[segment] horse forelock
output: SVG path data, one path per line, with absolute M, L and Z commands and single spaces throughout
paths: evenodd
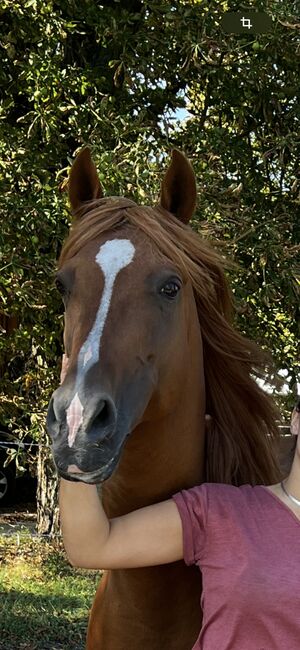
M 83 246 L 110 231 L 116 231 L 121 227 L 125 225 L 133 230 L 142 234 L 155 245 L 157 256 L 167 257 L 181 272 L 185 279 L 190 279 L 194 290 L 209 296 L 211 301 L 217 303 L 222 278 L 220 278 L 219 267 L 227 265 L 225 260 L 202 238 L 188 225 L 182 223 L 174 216 L 159 205 L 154 207 L 137 205 L 133 200 L 122 197 L 109 197 L 86 202 L 77 212 L 68 237 L 62 249 L 57 268 L 61 268 L 64 262 L 76 255 Z M 229 316 L 230 309 L 230 301 L 229 294 L 226 290 L 226 282 L 224 278 L 219 308 Z

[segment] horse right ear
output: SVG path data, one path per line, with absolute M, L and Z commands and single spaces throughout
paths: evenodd
M 163 179 L 161 187 L 160 205 L 175 216 L 186 225 L 191 218 L 195 209 L 197 196 L 195 175 L 192 167 L 186 156 L 175 148 L 172 152 L 172 161 Z
M 102 198 L 103 194 L 97 171 L 91 156 L 90 149 L 86 147 L 84 147 L 77 156 L 72 166 L 68 182 L 69 198 L 71 205 L 73 214 L 84 202 L 99 198 Z

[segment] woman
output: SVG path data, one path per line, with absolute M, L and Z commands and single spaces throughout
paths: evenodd
M 96 486 L 60 480 L 60 510 L 64 545 L 70 561 L 74 566 L 98 569 L 132 568 L 173 562 L 182 559 L 189 565 L 195 563 L 202 572 L 203 592 L 201 604 L 203 611 L 203 623 L 199 637 L 193 649 L 217 650 L 295 650 L 300 648 L 300 435 L 300 401 L 292 414 L 291 432 L 298 437 L 292 466 L 289 474 L 283 482 L 269 486 L 240 486 L 206 483 L 175 495 L 169 500 L 108 521 L 99 499 Z

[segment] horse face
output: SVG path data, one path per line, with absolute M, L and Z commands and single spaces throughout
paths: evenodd
M 58 471 L 66 478 L 93 483 L 104 481 L 111 475 L 117 465 L 127 438 L 139 423 L 158 420 L 174 410 L 180 399 L 181 384 L 189 370 L 186 363 L 190 328 L 196 326 L 199 334 L 199 327 L 191 283 L 183 278 L 173 263 L 156 250 L 152 241 L 138 228 L 126 224 L 82 244 L 78 252 L 65 261 L 59 272 L 58 280 L 63 291 L 65 304 L 65 324 L 64 339 L 66 352 L 69 359 L 68 369 L 62 385 L 52 394 L 47 417 L 47 429 L 53 441 L 53 452 Z M 187 224 L 194 210 L 196 196 L 195 177 L 190 164 L 180 152 L 175 151 L 161 187 L 161 206 Z M 88 149 L 84 149 L 77 157 L 72 167 L 69 182 L 69 197 L 73 211 L 76 215 L 85 202 L 102 198 L 102 189 Z
M 176 407 L 179 399 L 181 382 L 184 378 L 188 333 L 188 315 L 192 289 L 170 261 L 159 258 L 146 240 L 126 226 L 118 231 L 118 238 L 114 232 L 104 238 L 88 244 L 60 270 L 58 279 L 65 296 L 65 347 L 69 360 L 67 374 L 62 384 L 53 394 L 48 410 L 47 427 L 53 441 L 53 450 L 57 468 L 62 476 L 92 482 L 102 481 L 109 477 L 118 463 L 127 437 L 141 421 L 159 419 Z

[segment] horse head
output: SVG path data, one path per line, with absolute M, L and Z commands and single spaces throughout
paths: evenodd
M 191 229 L 188 223 L 193 213 L 196 200 L 196 185 L 193 169 L 184 155 L 175 150 L 172 155 L 172 161 L 162 182 L 160 202 L 156 208 L 140 207 L 129 199 L 113 197 L 105 199 L 89 149 L 85 147 L 77 157 L 72 167 L 69 180 L 69 196 L 74 216 L 74 224 L 61 255 L 56 281 L 63 298 L 65 309 L 64 343 L 68 362 L 67 372 L 61 385 L 52 395 L 47 414 L 47 429 L 52 439 L 54 457 L 60 475 L 71 480 L 81 480 L 89 483 L 102 482 L 111 476 L 120 460 L 125 443 L 140 424 L 159 422 L 170 414 L 175 414 L 182 399 L 183 387 L 193 383 L 204 404 L 205 397 L 201 335 L 192 283 L 180 250 L 180 233 Z
M 53 394 L 48 408 L 47 427 L 53 442 L 54 457 L 60 474 L 69 479 L 100 483 L 115 474 L 130 450 L 132 457 L 123 473 L 128 483 L 128 466 L 136 469 L 142 464 L 151 475 L 151 485 L 166 483 L 156 494 L 160 498 L 180 486 L 192 485 L 201 480 L 252 484 L 277 482 L 279 473 L 276 445 L 279 436 L 278 411 L 274 402 L 260 387 L 255 379 L 264 377 L 268 366 L 274 371 L 269 355 L 239 333 L 231 323 L 232 301 L 224 270 L 224 258 L 189 225 L 196 201 L 196 185 L 193 169 L 183 154 L 174 150 L 171 164 L 163 178 L 159 205 L 153 207 L 139 206 L 130 199 L 104 196 L 89 149 L 84 149 L 75 160 L 69 177 L 69 196 L 75 221 L 60 255 L 56 282 L 63 296 L 65 308 L 64 345 L 69 364 L 62 384 Z M 204 411 L 212 415 L 213 423 L 208 436 L 204 435 Z

